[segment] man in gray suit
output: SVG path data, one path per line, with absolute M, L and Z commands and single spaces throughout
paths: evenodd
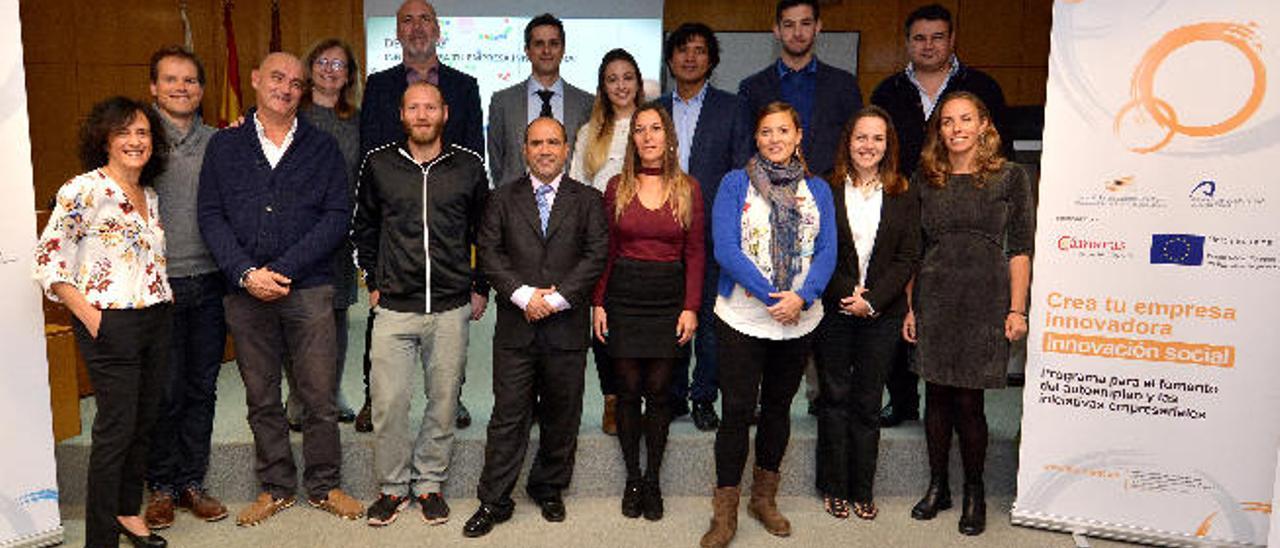
M 567 134 L 569 151 L 573 151 L 574 139 L 580 126 L 588 121 L 594 99 L 593 95 L 571 85 L 560 77 L 560 65 L 564 55 L 565 39 L 563 23 L 553 15 L 546 13 L 533 18 L 524 29 L 525 52 L 531 63 L 532 73 L 527 80 L 494 93 L 490 99 L 487 144 L 492 185 L 496 188 L 525 175 L 526 169 L 523 149 L 526 126 L 538 117 L 552 117 L 563 125 Z

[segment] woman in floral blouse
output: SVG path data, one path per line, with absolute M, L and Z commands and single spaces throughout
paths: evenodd
M 54 208 L 36 249 L 35 275 L 50 300 L 63 303 L 74 315 L 74 331 L 95 391 L 97 410 L 93 426 L 86 507 L 86 546 L 116 546 L 122 533 L 136 545 L 164 546 L 164 539 L 151 533 L 139 515 L 149 433 L 156 418 L 167 360 L 171 291 L 167 282 L 163 232 L 156 195 L 150 184 L 163 165 L 164 138 L 156 112 L 137 101 L 117 96 L 95 105 L 81 130 L 80 155 L 84 168 L 92 170 L 67 181 L 59 190 Z

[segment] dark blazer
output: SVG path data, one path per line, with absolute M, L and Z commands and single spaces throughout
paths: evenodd
M 360 136 L 361 142 L 361 158 L 371 150 L 385 144 L 403 140 L 405 136 L 400 118 L 400 105 L 403 94 L 407 88 L 407 67 L 403 63 L 371 75 L 367 79 L 361 110 Z M 446 143 L 459 145 L 483 157 L 485 153 L 481 106 L 477 81 L 474 77 L 440 63 L 439 68 L 439 89 L 449 109 L 449 116 L 445 126 L 443 138 Z
M 706 94 L 694 133 L 689 156 L 689 174 L 699 182 L 704 204 L 704 219 L 710 219 L 712 206 L 721 180 L 727 172 L 743 166 L 754 149 L 752 125 L 740 97 L 708 85 Z M 673 110 L 673 95 L 669 93 L 657 99 L 670 114 Z M 706 232 L 710 235 L 710 222 L 706 226 Z M 712 251 L 709 245 L 706 252 L 711 256 Z
M 543 237 L 531 181 L 527 175 L 493 190 L 478 235 L 478 256 L 480 269 L 496 292 L 497 317 L 494 343 L 505 348 L 524 348 L 534 343 L 535 333 L 540 333 L 539 342 L 564 350 L 585 350 L 589 343 L 591 295 L 595 285 L 604 270 L 608 251 L 608 232 L 601 193 L 566 176 L 561 179 L 548 221 L 547 236 Z M 570 303 L 570 308 L 534 323 L 527 322 L 523 313 L 511 300 L 512 293 L 523 285 L 543 288 L 553 286 Z
M 863 296 L 880 316 L 900 316 L 906 314 L 905 286 L 915 272 L 921 251 L 920 210 L 919 190 L 912 185 L 906 192 L 895 195 L 884 194 L 880 219 L 865 284 L 868 289 Z M 836 212 L 837 238 L 837 265 L 823 295 L 824 309 L 828 314 L 839 312 L 841 299 L 852 294 L 859 281 L 859 262 L 849 223 L 843 182 L 832 181 L 832 194 Z
M 888 77 L 876 86 L 870 97 L 870 102 L 885 109 L 892 117 L 899 141 L 899 171 L 905 176 L 910 177 L 917 167 L 924 142 L 928 121 L 925 117 L 919 91 L 903 70 Z M 1005 123 L 1005 100 L 999 84 L 987 74 L 977 69 L 961 64 L 944 89 L 942 95 L 957 91 L 968 91 L 978 96 L 988 107 L 997 130 L 1003 140 L 1002 144 L 1006 157 L 1012 150 L 1012 141 L 1006 138 Z
M 803 135 L 802 148 L 810 172 L 817 174 L 829 172 L 834 165 L 834 157 L 844 125 L 863 104 L 861 93 L 856 77 L 848 72 L 819 61 L 817 63 L 814 107 L 810 126 Z M 770 102 L 781 100 L 781 84 L 775 61 L 759 72 L 743 80 L 739 86 L 739 95 L 743 98 L 750 118 L 753 122 L 759 111 Z

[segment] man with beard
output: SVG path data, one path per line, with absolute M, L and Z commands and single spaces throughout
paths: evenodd
M 397 11 L 397 37 L 402 49 L 402 63 L 368 76 L 361 109 L 360 137 L 362 159 L 371 149 L 405 139 L 405 129 L 401 121 L 401 100 L 409 85 L 421 81 L 434 85 L 443 97 L 443 103 L 454 106 L 443 130 L 442 139 L 444 143 L 458 145 L 483 158 L 485 145 L 478 85 L 475 78 L 441 63 L 437 55 L 437 43 L 440 38 L 440 29 L 435 7 L 424 0 L 405 0 Z M 371 359 L 368 348 L 375 314 L 371 311 L 366 329 L 366 348 L 364 362 L 365 403 L 357 417 L 356 431 L 367 432 L 372 430 L 369 392 Z M 462 402 L 459 390 L 455 422 L 458 428 L 466 428 L 473 420 Z M 477 301 L 472 303 L 473 308 L 483 309 L 487 302 L 487 293 L 479 293 Z
M 489 189 L 482 159 L 474 152 L 441 138 L 451 112 L 438 87 L 422 81 L 409 85 L 401 102 L 401 119 L 408 139 L 375 149 L 367 155 L 360 172 L 353 232 L 360 267 L 365 273 L 370 303 L 377 311 L 371 346 L 371 397 L 373 411 L 375 472 L 381 492 L 368 511 L 368 525 L 381 526 L 393 522 L 412 497 L 418 500 L 424 520 L 432 525 L 448 522 L 449 508 L 442 495 L 453 445 L 456 396 L 465 370 L 469 320 L 478 320 L 484 309 L 469 306 L 478 295 L 487 295 L 489 289 L 470 265 L 470 254 Z M 409 436 L 412 373 L 419 362 L 424 371 L 427 403 L 415 442 Z
M 819 61 L 814 54 L 816 39 L 822 28 L 818 3 L 814 0 L 780 0 L 776 5 L 773 33 L 782 46 L 781 56 L 776 62 L 740 82 L 739 93 L 753 118 L 761 108 L 773 101 L 785 101 L 800 113 L 803 129 L 802 152 L 811 173 L 826 175 L 834 167 L 834 157 L 844 123 L 863 105 L 857 79 L 850 73 Z

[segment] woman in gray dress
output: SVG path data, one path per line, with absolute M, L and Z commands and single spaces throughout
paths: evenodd
M 921 223 L 925 249 L 902 332 L 906 340 L 917 343 L 915 370 L 926 382 L 926 435 L 931 477 L 925 496 L 911 509 L 913 519 L 928 520 L 952 505 L 947 475 L 952 432 L 958 433 L 964 472 L 964 502 L 958 530 L 965 535 L 978 535 L 986 528 L 983 478 L 988 432 L 984 409 L 984 389 L 1005 387 L 1009 343 L 1023 338 L 1027 331 L 1026 311 L 1034 228 L 1032 199 L 1026 172 L 1000 156 L 1000 138 L 982 101 L 966 91 L 945 95 L 930 125 L 919 168 L 911 183 L 921 190 Z

